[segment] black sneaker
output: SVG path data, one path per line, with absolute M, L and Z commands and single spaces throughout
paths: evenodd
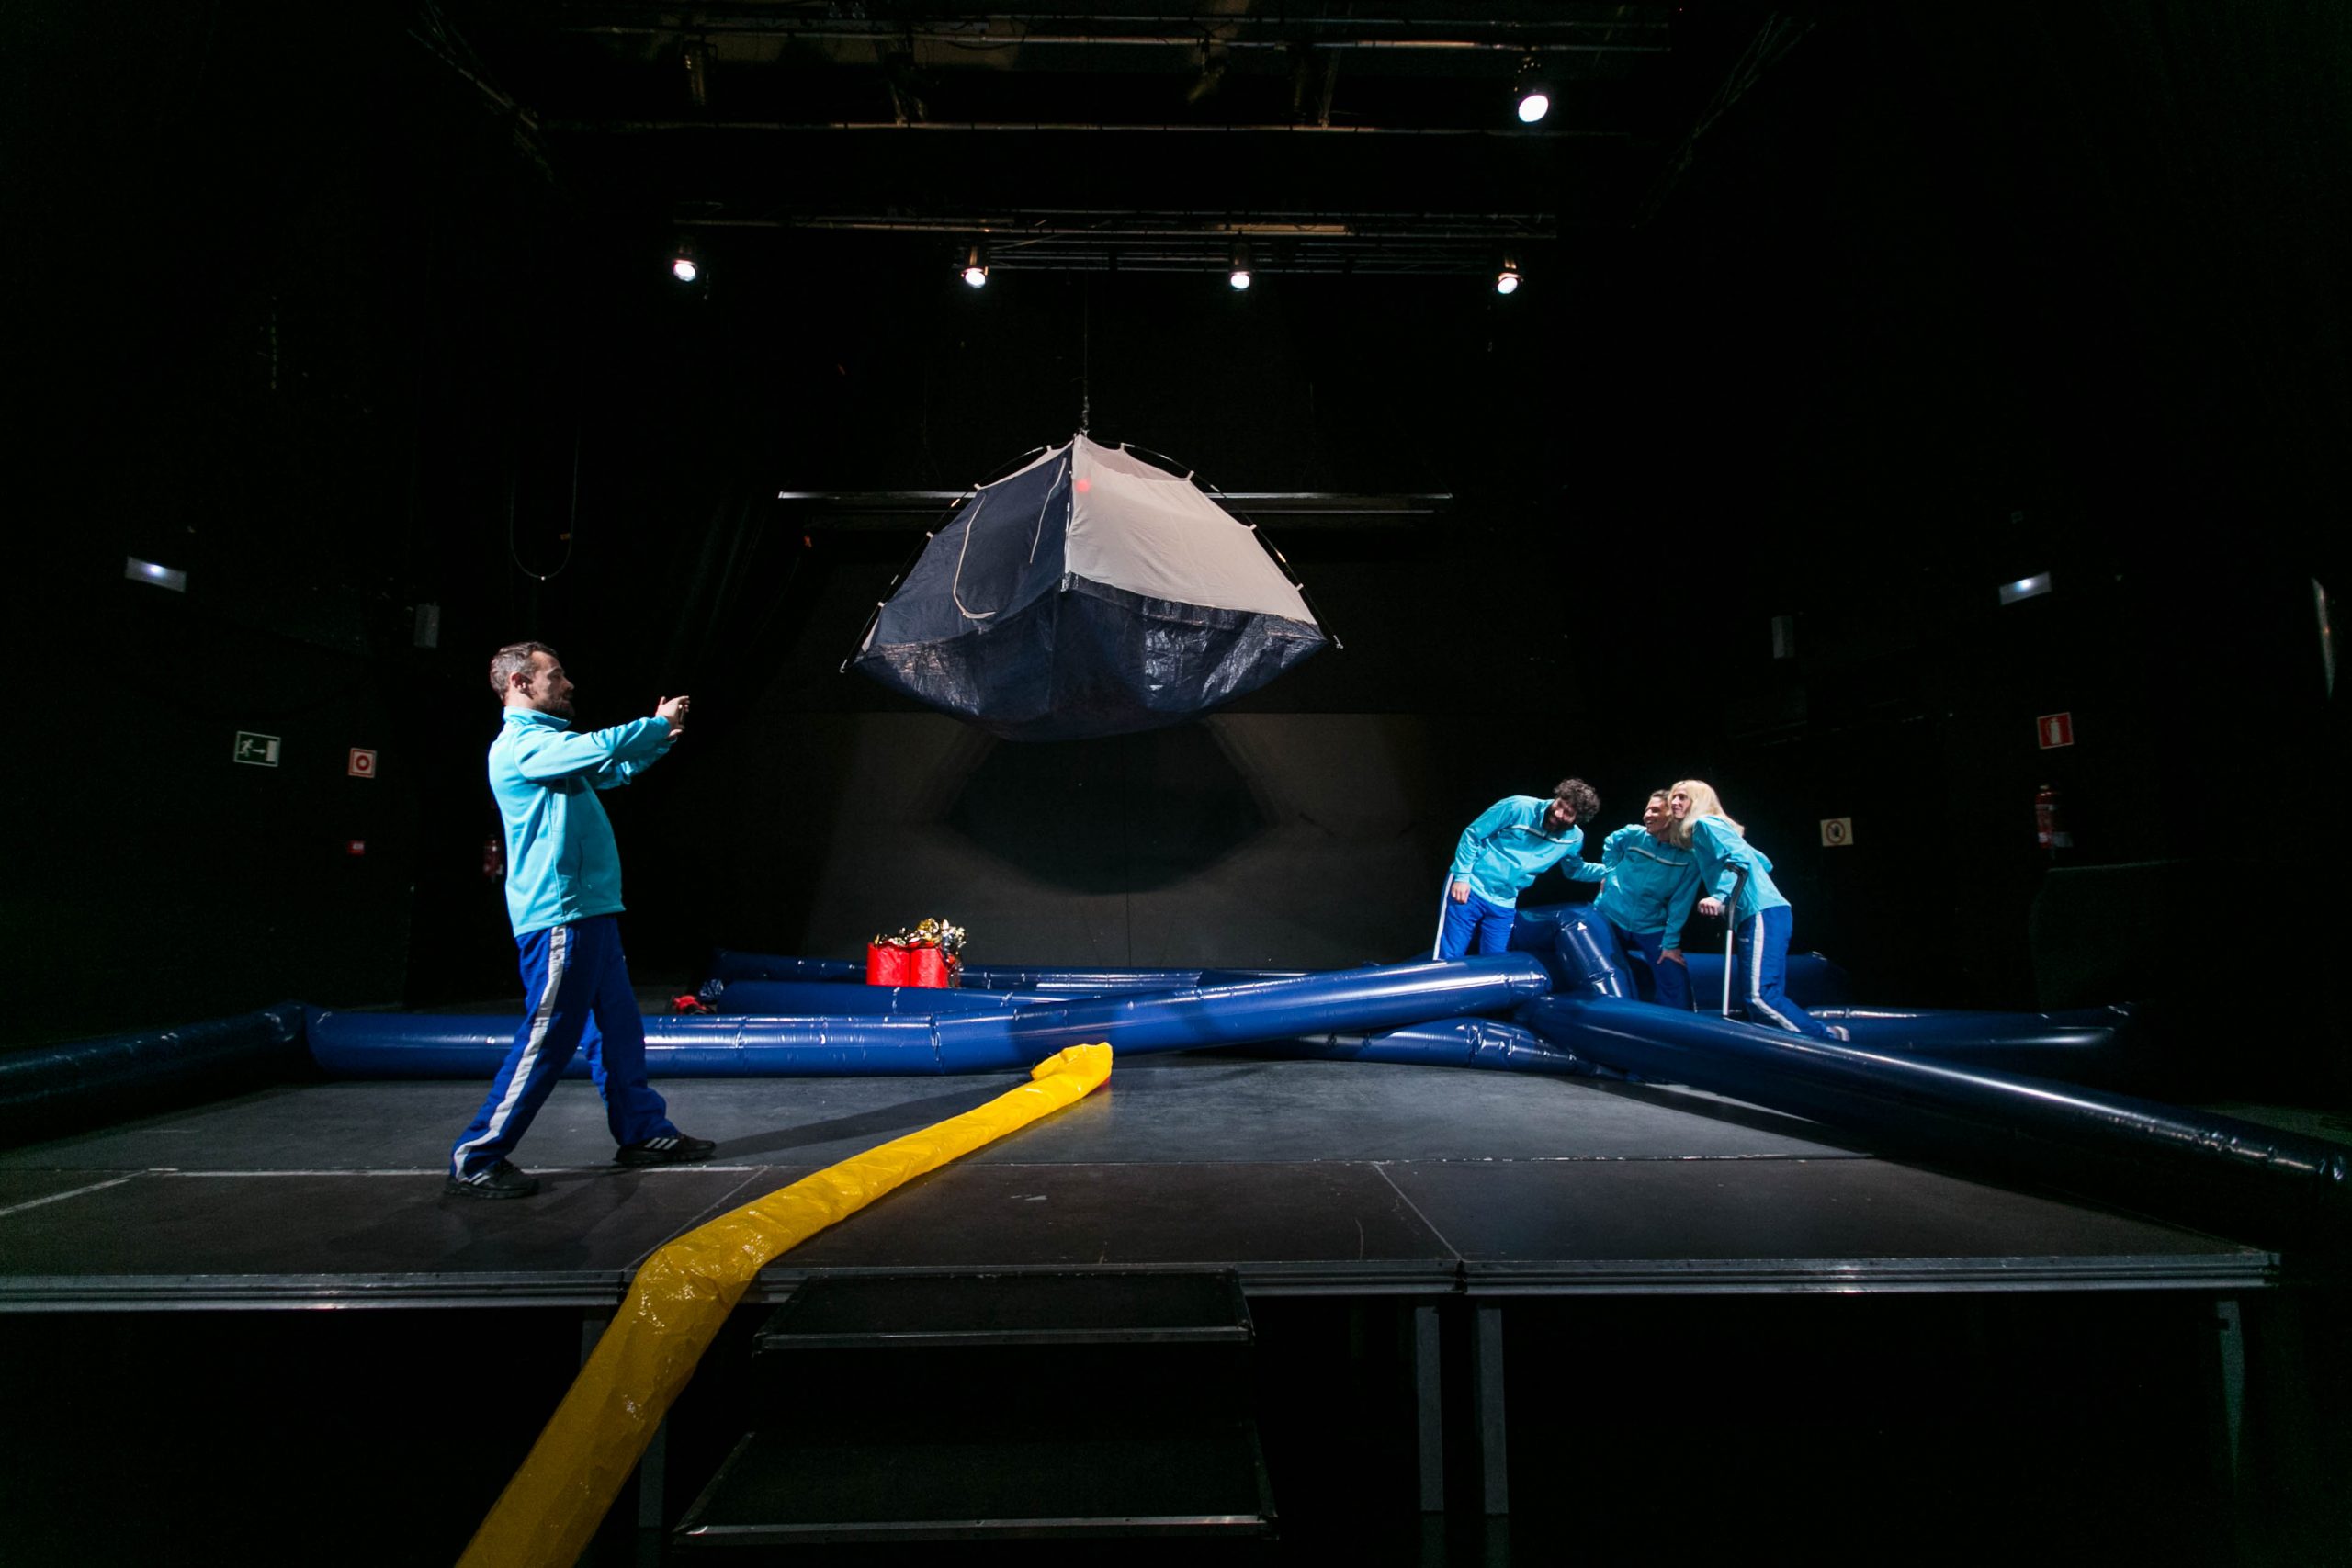
M 681 1133 L 646 1139 L 621 1146 L 615 1155 L 616 1163 L 627 1166 L 650 1166 L 707 1159 L 714 1154 L 718 1145 L 715 1141 L 692 1137 Z
M 483 1199 L 517 1199 L 534 1194 L 539 1190 L 540 1181 L 502 1158 L 492 1167 L 469 1178 L 452 1177 L 445 1183 L 445 1195 Z

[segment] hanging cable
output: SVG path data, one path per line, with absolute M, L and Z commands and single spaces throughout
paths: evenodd
M 528 567 L 520 559 L 515 538 L 515 504 L 519 478 L 519 464 L 511 469 L 507 504 L 506 540 L 510 559 L 518 571 L 541 582 L 551 581 L 568 568 L 572 556 L 576 527 L 582 438 L 580 423 L 576 421 L 571 491 L 571 510 L 563 537 L 565 547 L 562 558 L 549 572 L 540 573 Z

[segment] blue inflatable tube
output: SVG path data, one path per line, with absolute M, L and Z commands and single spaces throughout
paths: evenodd
M 1790 953 L 1787 956 L 1783 988 L 1788 997 L 1810 1011 L 1847 1005 L 1851 996 L 1849 978 L 1843 967 L 1819 953 Z M 1719 1007 L 1724 983 L 1724 959 L 1719 945 L 1713 951 L 1687 951 L 1685 966 L 1693 994 L 1704 1009 L 1712 998 Z
M 863 962 L 758 954 L 719 948 L 713 953 L 708 973 L 710 978 L 726 980 L 747 979 L 863 984 L 865 973 Z
M 1516 913 L 1510 948 L 1536 954 L 1553 971 L 1555 988 L 1561 994 L 1586 987 L 1600 995 L 1634 997 L 1633 977 L 1620 971 L 1589 932 L 1600 916 L 1588 903 L 1521 908 Z M 1848 976 L 1840 966 L 1816 952 L 1788 953 L 1783 987 L 1789 998 L 1810 1010 L 1846 1004 L 1851 995 Z M 1694 994 L 1704 1007 L 1708 998 L 1721 998 L 1725 963 L 1721 953 L 1686 945 L 1686 967 Z M 1563 944 L 1577 951 L 1572 961 Z
M 647 1020 L 649 1066 L 657 1076 L 828 1076 L 950 1073 L 1023 1069 L 1070 1044 L 1106 1041 L 1121 1053 L 1200 1048 L 1352 1029 L 1374 1032 L 1462 1014 L 1506 1010 L 1550 988 L 1543 966 L 1523 955 L 1507 954 L 1450 962 L 1429 962 L 1132 996 L 1050 1002 L 999 1011 L 916 1018 L 765 1019 L 690 1016 Z M 322 1069 L 348 1076 L 410 1077 L 487 1077 L 511 1046 L 515 1020 L 379 1013 L 321 1013 L 311 1021 L 310 1046 Z
M 1623 1076 L 1553 1045 L 1536 1032 L 1524 1026 L 1493 1019 L 1466 1017 L 1447 1019 L 1374 1034 L 1327 1033 L 1258 1043 L 1242 1048 L 1248 1055 L 1448 1066 L 1616 1078 Z
M 2192 1211 L 2229 1227 L 2252 1224 L 2259 1235 L 2345 1237 L 2352 1216 L 2352 1149 L 2225 1117 L 2036 1077 L 1944 1061 L 1920 1060 L 1610 998 L 1551 997 L 1529 1002 L 1514 1016 L 1556 1047 L 1649 1081 L 1687 1085 L 1848 1128 L 1872 1139 L 1895 1138 L 1947 1154 L 2026 1167 L 2041 1179 L 2101 1191 L 2140 1207 Z
M 699 998 L 721 1014 L 771 1017 L 922 1017 L 1003 1011 L 1058 999 L 1051 993 L 836 984 L 824 982 L 744 980 L 706 982 Z
M 2125 1048 L 2132 1010 L 2112 1006 L 2058 1013 L 2014 1013 L 1825 1005 L 1821 998 L 1844 995 L 1843 971 L 1815 954 L 1804 968 L 1814 1018 L 1847 1029 L 1850 1043 L 1890 1052 L 2119 1087 L 2145 1073 L 2150 1065 Z M 1636 958 L 1625 954 L 1590 905 L 1569 905 L 1522 911 L 1513 929 L 1512 950 L 1534 953 L 1554 976 L 1555 995 L 1632 1001 L 1637 995 Z M 1703 964 L 1694 954 L 1690 964 L 1701 1017 L 1717 1017 L 1724 965 L 1719 955 Z
M 2133 1009 L 2122 1005 L 2044 1013 L 2016 1013 L 1854 1007 L 1813 1009 L 1815 1020 L 1846 1028 L 1850 1044 L 1869 1049 L 2108 1088 L 2127 1089 L 2154 1076 L 2156 1065 L 2139 1045 Z
M 1180 968 L 1035 967 L 1009 965 L 966 964 L 957 988 L 971 991 L 1034 990 L 1068 995 L 1095 995 L 1116 991 L 1158 990 L 1241 983 L 1258 979 L 1306 977 L 1306 971 Z M 745 981 L 792 981 L 864 984 L 863 964 L 719 949 L 712 954 L 708 981 L 730 985 Z
M 0 1141 L 53 1136 L 63 1129 L 214 1093 L 227 1093 L 282 1075 L 289 1064 L 300 1064 L 305 1011 L 301 1003 L 288 1001 L 250 1013 L 166 1029 L 109 1035 L 0 1054 Z
M 1073 996 L 1098 995 L 1122 991 L 1156 990 L 1244 984 L 1256 980 L 1305 978 L 1312 972 L 1289 970 L 1194 969 L 1157 968 L 1127 969 L 1029 968 L 1000 965 L 967 965 L 960 983 L 967 989 L 1036 991 Z

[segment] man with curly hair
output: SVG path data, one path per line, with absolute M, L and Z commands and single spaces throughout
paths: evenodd
M 1544 871 L 1578 853 L 1584 837 L 1577 821 L 1598 814 L 1598 794 L 1580 778 L 1562 779 L 1548 797 L 1508 796 L 1481 814 L 1461 835 L 1452 865 L 1449 892 L 1434 956 L 1442 959 L 1458 959 L 1472 953 L 1498 953 L 1508 950 L 1518 896 Z

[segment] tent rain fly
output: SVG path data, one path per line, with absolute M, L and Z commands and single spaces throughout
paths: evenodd
M 1191 479 L 1079 434 L 1010 476 L 980 488 L 933 536 L 894 594 L 878 609 L 852 663 L 880 682 L 1010 739 L 1067 739 L 1119 734 L 1174 724 L 1261 687 L 1328 641 L 1302 594 L 1249 526 L 1221 508 Z

